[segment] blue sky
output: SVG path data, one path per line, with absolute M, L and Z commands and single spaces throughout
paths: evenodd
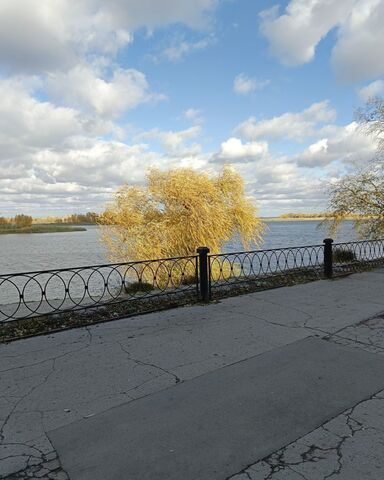
M 2 0 L 0 7 L 0 162 L 0 215 L 12 215 L 21 211 L 35 215 L 53 215 L 90 210 L 101 210 L 118 186 L 124 183 L 143 184 L 147 168 L 154 166 L 164 169 L 186 166 L 214 173 L 229 163 L 244 176 L 247 193 L 258 205 L 262 216 L 276 215 L 290 211 L 322 211 L 327 204 L 326 187 L 342 175 L 372 159 L 376 147 L 374 141 L 362 134 L 354 120 L 354 111 L 371 96 L 384 94 L 384 34 L 380 22 L 384 15 L 384 0 L 291 0 L 276 2 L 259 0 L 88 0 Z

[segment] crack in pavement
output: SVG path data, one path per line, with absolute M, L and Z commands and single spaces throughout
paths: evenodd
M 175 384 L 179 383 L 182 381 L 176 374 L 165 369 L 164 368 L 149 362 L 146 362 L 139 359 L 135 358 L 132 357 L 130 352 L 118 341 L 116 341 L 122 351 L 127 355 L 129 360 L 133 361 L 136 364 L 142 366 L 149 366 L 161 371 L 164 373 L 173 377 L 175 381 Z M 136 386 L 135 389 L 137 388 Z
M 246 474 L 252 480 L 257 479 L 253 475 L 253 470 L 258 465 L 268 465 L 270 472 L 263 476 L 263 480 L 273 480 L 276 474 L 287 469 L 293 471 L 304 479 L 309 480 L 297 467 L 303 466 L 307 463 L 314 463 L 328 459 L 321 454 L 328 453 L 335 453 L 336 457 L 336 464 L 329 473 L 323 476 L 323 480 L 327 480 L 333 477 L 341 474 L 343 467 L 343 448 L 347 442 L 354 438 L 360 432 L 370 430 L 379 430 L 373 427 L 366 426 L 355 418 L 353 416 L 356 409 L 361 406 L 372 400 L 384 400 L 384 397 L 377 397 L 384 392 L 381 391 L 362 401 L 333 419 L 296 441 L 288 445 L 266 457 L 233 476 L 229 477 L 228 480 L 232 479 L 235 480 L 237 475 Z M 305 436 L 317 434 L 322 430 L 340 440 L 336 444 L 329 447 L 322 447 L 315 444 L 307 445 L 306 449 L 299 454 L 301 459 L 298 461 L 286 461 L 285 458 L 287 451 L 290 447 L 305 446 Z M 340 417 L 344 417 L 344 424 L 348 429 L 348 434 L 340 435 L 327 426 Z
M 48 381 L 50 376 L 55 372 L 55 366 L 56 358 L 49 361 L 53 362 L 52 363 L 51 368 L 47 375 L 43 379 L 43 381 L 35 385 L 29 389 L 27 393 L 20 397 L 6 417 L 0 428 L 0 441 L 3 442 L 5 438 L 3 434 L 4 430 L 10 419 L 13 414 L 19 405 L 30 395 L 37 389 L 43 385 Z
M 90 347 L 91 345 L 91 339 L 90 342 L 86 344 L 80 348 L 52 357 L 47 358 L 43 360 L 41 360 L 37 362 L 21 365 L 16 367 L 12 367 L 8 369 L 2 370 L 0 370 L 0 373 L 4 373 L 20 369 L 32 367 L 38 365 L 40 365 L 53 360 L 57 360 L 65 357 L 82 351 Z M 92 336 L 89 338 L 92 339 Z M 83 343 L 85 342 L 80 342 Z

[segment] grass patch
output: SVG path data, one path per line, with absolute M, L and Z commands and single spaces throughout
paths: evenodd
M 357 260 L 357 258 L 355 254 L 352 250 L 348 250 L 337 248 L 336 247 L 333 251 L 333 261 L 336 263 L 344 263 L 353 262 Z

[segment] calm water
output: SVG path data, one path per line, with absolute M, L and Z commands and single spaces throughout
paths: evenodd
M 100 233 L 98 227 L 92 226 L 87 226 L 87 232 L 74 232 L 43 234 L 22 234 L 0 235 L 0 273 L 13 273 L 30 271 L 108 263 L 106 250 L 100 241 Z M 321 243 L 328 234 L 323 228 L 318 228 L 319 221 L 279 221 L 277 222 L 268 222 L 263 244 L 260 248 L 273 248 L 316 244 Z M 338 233 L 334 237 L 335 241 L 348 241 L 356 239 L 352 226 L 352 222 L 345 222 Z M 244 248 L 235 240 L 227 245 L 226 251 L 238 251 Z

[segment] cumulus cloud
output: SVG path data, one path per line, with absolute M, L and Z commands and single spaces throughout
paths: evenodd
M 336 113 L 327 101 L 316 103 L 299 112 L 289 112 L 267 119 L 250 118 L 237 127 L 233 136 L 223 141 L 215 151 L 204 151 L 201 142 L 203 118 L 201 112 L 191 107 L 181 114 L 193 126 L 182 130 L 150 129 L 128 140 L 128 129 L 118 123 L 126 112 L 144 103 L 160 100 L 162 96 L 152 91 L 150 80 L 141 72 L 128 66 L 118 66 L 119 52 L 133 41 L 135 31 L 141 27 L 152 29 L 172 23 L 181 23 L 200 30 L 200 40 L 178 38 L 165 49 L 163 55 L 172 61 L 180 60 L 187 54 L 208 47 L 216 40 L 204 30 L 217 0 L 112 0 L 105 2 L 98 0 L 1 0 L 0 5 L 0 60 L 3 78 L 0 83 L 0 208 L 9 210 L 25 207 L 25 211 L 51 209 L 69 210 L 101 207 L 118 185 L 125 182 L 141 184 L 146 169 L 151 166 L 163 168 L 186 166 L 216 171 L 224 162 L 234 163 L 246 179 L 247 189 L 264 207 L 313 205 L 321 201 L 320 182 L 313 174 L 312 167 L 330 168 L 339 162 L 348 163 L 368 158 L 374 149 L 371 141 L 360 137 L 355 124 L 339 127 L 333 125 Z M 338 28 L 337 42 L 333 54 L 334 66 L 356 79 L 354 60 L 347 49 L 353 48 L 353 36 L 367 29 L 366 34 L 359 37 L 359 56 L 368 48 L 375 52 L 370 39 L 381 39 L 374 16 L 381 13 L 377 0 L 310 0 L 291 0 L 285 15 L 279 16 L 276 8 L 263 16 L 262 27 L 275 53 L 286 63 L 294 64 L 310 61 L 318 43 L 334 27 Z M 308 138 L 312 143 L 299 154 L 275 157 L 266 141 L 285 139 L 301 142 Z M 243 74 L 236 76 L 233 87 L 236 93 L 245 95 L 266 86 L 267 82 Z M 361 97 L 381 91 L 382 81 L 378 80 L 360 90 Z M 375 70 L 371 69 L 372 58 L 366 55 L 366 72 L 377 77 L 381 62 L 376 60 Z M 354 4 L 367 6 L 352 16 Z
M 153 152 L 149 151 L 147 145 L 143 144 L 129 145 L 116 141 L 107 141 L 99 139 L 88 139 L 84 138 L 66 150 L 41 150 L 35 154 L 33 163 L 35 167 L 34 172 L 36 173 L 36 166 L 42 172 L 55 180 L 55 184 L 79 185 L 86 187 L 92 186 L 106 189 L 115 187 L 125 182 L 136 183 L 143 181 L 145 172 L 145 166 L 149 167 L 158 161 L 158 156 Z M 41 174 L 37 176 L 41 179 Z
M 115 186 L 128 179 L 135 181 L 137 175 L 142 175 L 146 165 L 156 160 L 155 154 L 148 152 L 143 145 L 130 146 L 113 140 L 101 140 L 104 136 L 113 134 L 116 127 L 112 123 L 85 114 L 73 108 L 55 106 L 51 102 L 37 100 L 19 85 L 3 80 L 0 84 L 0 95 L 3 100 L 0 104 L 0 192 L 2 199 L 2 208 L 6 206 L 5 199 L 13 205 L 29 201 L 33 202 L 44 197 L 48 202 L 48 194 L 60 199 L 66 191 L 70 196 L 75 190 L 79 196 L 84 195 L 83 203 L 94 190 L 107 192 L 111 184 Z
M 204 122 L 204 118 L 202 113 L 201 110 L 193 108 L 189 108 L 184 111 L 183 114 L 185 118 L 186 119 L 196 124 L 200 124 Z
M 239 139 L 235 137 L 232 137 L 221 144 L 220 150 L 216 156 L 216 160 L 220 162 L 248 162 L 261 160 L 266 158 L 268 154 L 268 146 L 267 142 L 252 142 L 244 143 Z
M 180 156 L 180 154 L 200 153 L 202 147 L 197 143 L 187 146 L 186 142 L 199 136 L 201 132 L 201 125 L 196 125 L 184 130 L 174 131 L 163 131 L 157 128 L 142 133 L 136 136 L 136 139 L 140 141 L 145 140 L 159 140 L 167 155 L 174 156 Z
M 210 41 L 206 28 L 209 24 L 210 13 L 217 4 L 217 0 L 121 0 L 102 1 L 98 0 L 1 0 L 0 5 L 0 63 L 2 77 L 0 83 L 0 209 L 9 211 L 16 208 L 39 209 L 58 206 L 61 210 L 101 206 L 116 187 L 126 181 L 132 183 L 142 182 L 146 169 L 151 166 L 201 166 L 207 163 L 207 156 L 196 141 L 201 131 L 202 116 L 197 110 L 189 109 L 184 116 L 195 125 L 183 131 L 163 131 L 155 128 L 140 140 L 128 142 L 128 129 L 120 118 L 128 111 L 144 103 L 161 100 L 165 96 L 153 92 L 144 73 L 119 63 L 118 53 L 133 41 L 135 31 L 140 28 L 154 29 L 175 23 L 197 29 Z M 195 49 L 204 48 L 204 43 L 183 45 L 180 52 L 173 52 L 175 58 Z M 160 148 L 155 149 L 149 144 L 158 141 Z
M 203 50 L 212 45 L 215 41 L 214 37 L 212 36 L 193 42 L 184 40 L 177 41 L 172 45 L 166 48 L 161 52 L 160 56 L 170 61 L 176 62 L 181 60 L 187 55 L 191 53 Z
M 384 61 L 382 53 L 384 49 L 384 32 L 382 20 L 384 17 L 384 2 L 381 0 L 359 0 L 350 14 L 343 23 L 339 31 L 338 40 L 332 53 L 332 64 L 339 78 L 345 81 L 355 82 L 375 78 L 384 74 Z
M 330 105 L 328 101 L 325 101 L 312 104 L 309 108 L 297 113 L 287 112 L 279 116 L 263 120 L 258 120 L 253 116 L 235 128 L 235 133 L 247 139 L 252 140 L 261 138 L 288 139 L 301 141 L 316 134 L 316 132 L 320 125 L 334 120 L 336 116 L 336 112 Z
M 384 73 L 384 64 L 381 53 L 384 47 L 384 34 L 381 20 L 384 15 L 384 3 L 380 0 L 291 0 L 284 13 L 280 15 L 276 7 L 264 12 L 261 17 L 261 31 L 268 40 L 272 54 L 279 58 L 285 65 L 297 65 L 309 62 L 313 59 L 319 42 L 332 30 L 337 27 L 337 39 L 332 54 L 332 63 L 338 77 L 346 81 L 358 81 L 376 77 Z
M 86 64 L 80 64 L 75 67 L 66 73 L 60 72 L 50 75 L 47 81 L 47 90 L 52 97 L 57 101 L 69 104 L 93 113 L 102 117 L 114 117 L 145 102 L 157 100 L 164 98 L 163 96 L 154 94 L 149 91 L 149 84 L 144 74 L 134 69 L 126 69 L 118 68 L 113 71 L 112 77 L 108 80 L 102 77 L 101 73 L 96 71 Z
M 355 4 L 357 0 L 291 0 L 286 9 L 285 13 L 279 16 L 276 8 L 267 12 L 264 11 L 262 17 L 261 30 L 264 35 L 269 40 L 272 53 L 278 57 L 282 62 L 288 65 L 298 65 L 312 60 L 315 54 L 315 48 L 322 38 L 333 28 L 343 22 Z
M 0 63 L 8 69 L 25 72 L 38 72 L 57 69 L 66 71 L 71 65 L 76 65 L 78 57 L 88 53 L 113 54 L 132 41 L 132 32 L 142 26 L 152 28 L 178 22 L 197 28 L 204 26 L 205 14 L 213 9 L 218 1 L 214 0 L 156 0 L 110 0 L 106 2 L 99 0 L 79 0 L 75 2 L 67 0 L 2 0 L 0 4 Z
M 362 100 L 366 101 L 370 98 L 384 95 L 384 80 L 380 79 L 373 82 L 366 86 L 359 89 L 359 94 L 362 99 Z
M 327 165 L 336 160 L 352 164 L 357 163 L 361 165 L 372 159 L 375 154 L 377 146 L 373 139 L 360 131 L 357 123 L 353 122 L 345 126 L 328 126 L 322 129 L 319 134 L 327 134 L 327 137 L 322 138 L 312 144 L 300 154 L 295 156 L 294 159 L 299 166 L 308 167 L 319 167 Z
M 247 189 L 263 209 L 276 213 L 285 211 L 314 209 L 318 211 L 325 208 L 326 200 L 326 186 L 330 176 L 338 176 L 342 172 L 348 171 L 353 165 L 363 165 L 372 159 L 376 152 L 376 144 L 372 138 L 366 136 L 355 122 L 345 125 L 334 125 L 336 113 L 328 102 L 321 102 L 297 113 L 289 112 L 271 119 L 246 121 L 235 130 L 250 141 L 246 142 L 233 136 L 222 143 L 218 152 L 211 156 L 210 162 L 220 165 L 224 162 L 233 163 L 246 180 Z M 267 139 L 275 140 L 287 139 L 301 142 L 305 138 L 314 140 L 301 152 L 289 155 L 276 155 L 269 146 Z M 317 169 L 315 175 L 313 169 Z
M 76 110 L 70 108 L 58 107 L 48 102 L 42 102 L 35 99 L 19 86 L 13 85 L 11 81 L 2 80 L 0 84 L 0 96 L 2 100 L 0 104 L 0 158 L 7 158 L 12 154 L 23 153 L 35 148 L 59 146 L 63 144 L 69 136 L 89 132 L 106 132 L 101 124 L 87 123 L 86 119 L 80 117 Z
M 109 0 L 107 3 L 100 0 L 92 0 L 92 2 L 97 4 L 105 15 L 111 18 L 115 25 L 122 26 L 132 29 L 142 26 L 153 27 L 161 26 L 173 23 L 184 23 L 193 28 L 205 28 L 207 20 L 206 14 L 210 12 L 217 4 L 219 0 L 194 0 L 193 2 L 189 0 L 156 0 L 156 3 L 152 0 Z M 88 4 L 91 0 L 85 0 Z
M 261 156 L 257 156 L 252 159 L 244 157 L 242 162 L 240 157 L 235 164 L 236 168 L 242 175 L 246 182 L 247 191 L 256 201 L 262 212 L 269 212 L 269 214 L 279 214 L 287 208 L 290 212 L 293 209 L 303 209 L 307 211 L 309 208 L 324 209 L 324 186 L 321 179 L 314 177 L 308 169 L 304 169 L 298 166 L 290 157 L 284 156 L 275 156 L 265 153 Z
M 257 80 L 259 79 L 248 77 L 246 74 L 242 73 L 235 77 L 233 86 L 235 93 L 242 95 L 248 94 L 258 90 L 261 90 L 271 82 L 268 80 Z

